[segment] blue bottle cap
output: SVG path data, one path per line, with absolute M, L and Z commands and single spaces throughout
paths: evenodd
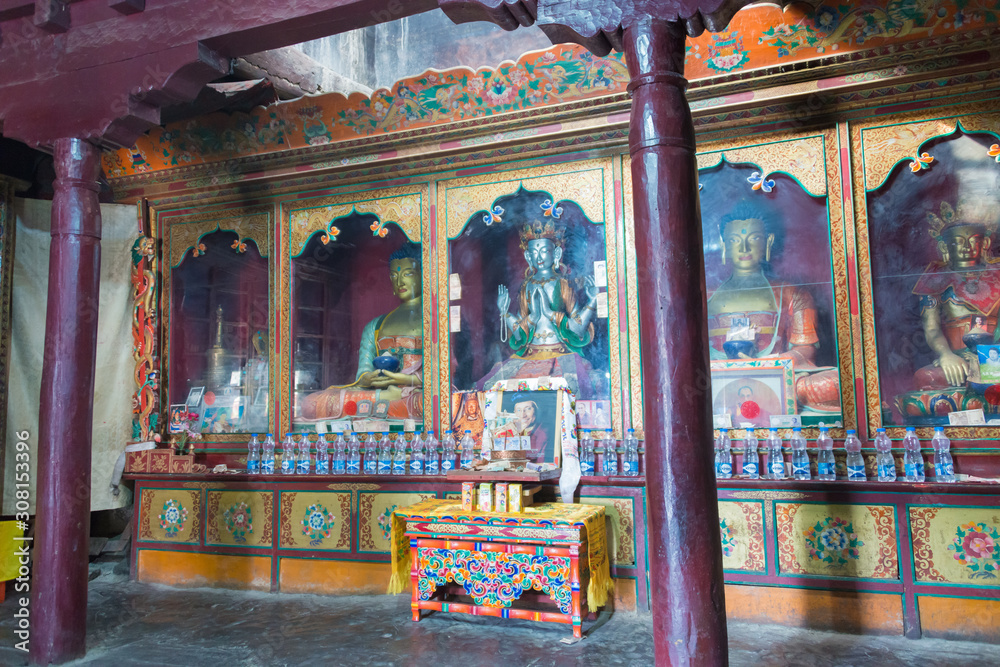
M 793 428 L 793 432 L 801 432 L 801 427 L 799 426 L 794 426 Z
M 629 434 L 634 433 L 635 429 L 633 428 L 629 428 L 628 431 Z
M 467 434 L 471 434 L 471 430 L 470 429 L 466 429 L 464 432 Z
M 881 427 L 877 429 L 878 434 L 879 433 L 885 433 L 886 429 L 883 427 Z
M 776 429 L 778 428 L 773 426 L 769 428 L 769 431 L 773 433 L 776 433 L 778 429 Z
M 907 426 L 905 430 L 907 431 L 905 432 L 915 432 L 915 427 L 911 426 Z
M 751 426 L 746 429 L 748 433 L 754 433 L 755 431 L 755 427 Z
M 848 429 L 846 432 L 847 435 L 853 435 L 857 432 L 853 429 Z
M 936 426 L 934 430 L 936 431 L 934 432 L 943 432 L 943 426 Z
M 728 433 L 729 429 L 730 428 L 721 428 L 719 429 L 721 433 Z
M 258 434 L 257 433 L 253 433 L 250 435 L 254 438 L 258 437 Z
M 819 426 L 819 431 L 822 432 L 826 432 L 828 431 L 828 427 L 826 425 L 823 425 Z

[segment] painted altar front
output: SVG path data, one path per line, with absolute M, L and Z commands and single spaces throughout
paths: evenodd
M 561 45 L 490 69 L 424 73 L 365 99 L 327 96 L 168 126 L 144 137 L 131 149 L 105 154 L 105 168 L 119 200 L 141 202 L 145 235 L 136 245 L 136 441 L 169 434 L 171 405 L 195 433 L 195 470 L 184 476 L 134 472 L 139 507 L 134 572 L 142 580 L 316 592 L 383 591 L 388 583 L 392 508 L 455 496 L 457 485 L 443 477 L 221 476 L 206 472 L 220 463 L 241 471 L 251 433 L 443 431 L 476 414 L 457 394 L 484 390 L 499 381 L 561 376 L 576 394 L 579 427 L 643 434 L 643 386 L 636 291 L 649 267 L 636 265 L 627 136 L 628 101 L 623 60 Z M 731 616 L 863 631 L 996 640 L 988 620 L 998 615 L 995 488 L 973 480 L 998 477 L 1000 378 L 991 365 L 998 338 L 994 248 L 1000 211 L 1000 119 L 994 111 L 997 85 L 995 10 L 961 3 L 924 8 L 892 2 L 809 12 L 755 6 L 740 13 L 727 32 L 689 41 L 687 68 L 697 131 L 710 360 L 702 385 L 669 389 L 701 394 L 738 443 L 746 427 L 775 428 L 784 439 L 799 424 L 812 446 L 822 424 L 837 441 L 838 470 L 844 478 L 842 439 L 855 428 L 873 480 L 875 429 L 886 428 L 898 460 L 905 426 L 915 426 L 929 464 L 932 426 L 946 425 L 962 484 L 727 480 L 719 483 L 720 531 Z M 604 507 L 610 520 L 609 550 L 618 608 L 648 608 L 644 480 L 584 475 L 576 501 Z M 957 419 L 981 408 L 982 423 L 950 424 Z

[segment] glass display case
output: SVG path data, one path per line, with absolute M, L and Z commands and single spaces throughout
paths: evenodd
M 1000 172 L 996 165 L 997 136 L 985 133 L 969 133 L 959 130 L 925 141 L 910 160 L 896 162 L 881 180 L 871 173 L 867 195 L 868 232 L 878 379 L 881 396 L 881 419 L 884 426 L 948 424 L 951 412 L 983 409 L 983 424 L 1000 424 L 1000 329 L 996 328 L 1000 303 L 1000 258 L 996 257 L 994 241 L 1000 216 Z M 904 128 L 909 136 L 920 131 Z
M 452 391 L 487 390 L 505 382 L 544 377 L 563 378 L 578 400 L 598 402 L 598 407 L 608 413 L 610 367 L 605 232 L 604 225 L 591 222 L 578 204 L 570 200 L 558 201 L 549 193 L 522 189 L 497 199 L 490 210 L 472 215 L 458 236 L 448 241 L 450 264 L 450 374 Z
M 170 272 L 168 389 L 171 422 L 185 421 L 180 416 L 187 414 L 191 430 L 203 433 L 244 433 L 267 430 L 269 421 L 268 346 L 268 263 L 254 241 L 242 239 L 233 231 L 215 231 L 197 238 L 192 246 L 185 248 L 181 260 Z
M 312 233 L 291 260 L 291 285 L 293 424 L 294 430 L 324 430 L 323 424 L 372 419 L 411 429 L 422 424 L 424 408 L 422 249 L 393 223 L 383 224 L 377 216 L 356 213 L 335 220 L 329 228 Z
M 783 172 L 765 174 L 759 166 L 723 161 L 700 171 L 712 385 L 711 399 L 717 427 L 749 427 L 839 425 L 843 424 L 832 273 L 830 229 L 826 196 L 813 196 L 796 179 Z

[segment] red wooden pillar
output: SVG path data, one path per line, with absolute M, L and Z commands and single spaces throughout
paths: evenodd
M 633 185 L 636 254 L 639 268 L 638 295 L 640 309 L 649 524 L 648 537 L 656 664 L 689 665 L 725 665 L 728 653 L 719 522 L 712 452 L 712 426 L 708 382 L 709 363 L 701 221 L 693 123 L 686 99 L 683 72 L 685 32 L 681 24 L 644 17 L 624 30 L 625 54 L 631 78 L 629 88 L 633 96 L 629 139 Z
M 91 446 L 99 287 L 101 222 L 99 200 L 100 151 L 93 145 L 80 139 L 59 139 L 54 143 L 56 176 L 52 211 L 47 313 L 40 399 L 36 499 L 37 519 L 32 582 L 30 657 L 32 664 L 61 663 L 85 655 L 88 571 L 91 469 Z

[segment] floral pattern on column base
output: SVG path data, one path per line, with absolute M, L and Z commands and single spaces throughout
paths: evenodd
M 572 609 L 572 592 L 569 584 L 570 558 L 559 557 L 430 548 L 418 548 L 418 595 L 423 602 L 429 600 L 438 586 L 444 585 L 450 581 L 462 586 L 478 605 L 493 607 L 508 607 L 527 590 L 535 589 L 548 594 L 557 604 L 562 613 L 569 614 Z
M 1000 542 L 1000 533 L 995 526 L 989 526 L 985 523 L 970 522 L 956 527 L 956 536 L 953 544 L 948 546 L 948 550 L 954 552 L 954 559 L 970 571 L 970 577 L 977 579 L 997 579 L 997 570 L 1000 563 L 1000 550 L 997 543 Z

